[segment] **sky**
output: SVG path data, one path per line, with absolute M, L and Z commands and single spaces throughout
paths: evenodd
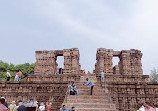
M 81 68 L 91 72 L 94 68 L 96 60 L 96 54 L 97 48 L 103 48 L 112 49 L 116 51 L 135 49 L 141 50 L 143 54 L 142 61 L 144 74 L 150 74 L 150 70 L 154 68 L 158 68 L 158 49 L 158 6 L 157 8 L 158 0 L 0 0 L 0 60 L 10 63 L 17 64 L 22 64 L 26 62 L 35 63 L 35 50 L 58 50 L 74 48 L 79 48 L 80 54 L 80 58 Z M 58 57 L 57 63 L 58 61 L 59 66 L 63 66 L 63 57 Z M 118 63 L 118 58 L 114 58 L 114 65 Z

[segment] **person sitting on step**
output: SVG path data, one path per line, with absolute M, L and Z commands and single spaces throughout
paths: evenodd
M 69 95 L 76 95 L 77 94 L 78 96 L 78 91 L 75 85 L 74 86 L 74 82 L 72 82 L 72 86 L 71 84 L 68 94 L 69 92 Z

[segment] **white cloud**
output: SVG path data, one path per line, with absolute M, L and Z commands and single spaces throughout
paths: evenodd
M 14 31 L 15 30 L 9 27 L 15 27 L 8 23 L 14 23 L 13 22 L 10 16 L 9 22 L 5 19 L 10 15 L 7 16 L 3 15 L 3 23 L 5 27 L 6 32 L 12 32 L 9 36 L 12 35 L 20 37 L 21 36 L 28 36 L 28 41 L 25 39 L 28 44 L 31 40 L 30 46 L 35 44 L 32 41 L 32 37 L 39 38 L 34 49 L 30 48 L 31 51 L 26 53 L 34 52 L 33 51 L 38 48 L 40 49 L 51 48 L 59 48 L 76 47 L 80 48 L 81 56 L 81 65 L 86 69 L 88 66 L 88 70 L 92 70 L 94 68 L 96 48 L 103 47 L 112 49 L 117 50 L 128 49 L 132 48 L 141 49 L 144 54 L 143 59 L 143 67 L 145 73 L 149 73 L 152 67 L 158 67 L 158 60 L 155 58 L 158 56 L 158 52 L 155 51 L 158 46 L 157 41 L 158 31 L 157 33 L 158 25 L 158 14 L 157 16 L 158 6 L 157 8 L 158 0 L 145 0 L 121 1 L 110 2 L 112 1 L 98 0 L 80 0 L 76 1 L 72 0 L 49 0 L 45 1 L 41 0 L 27 1 L 14 1 L 14 4 L 7 5 L 10 10 L 14 10 L 15 14 L 14 19 L 17 21 L 13 21 L 17 24 L 16 30 L 20 30 L 17 35 Z M 1 9 L 7 12 L 5 13 L 11 13 L 6 11 L 5 7 Z M 2 32 L 3 36 L 8 36 L 8 35 Z M 34 61 L 34 56 L 29 59 Z M 8 61 L 11 60 L 8 56 Z M 23 34 L 27 31 L 26 35 Z M 7 59 L 8 54 L 5 58 Z M 0 27 L 2 28 L 4 32 L 4 28 Z M 59 42 L 61 44 L 56 44 Z

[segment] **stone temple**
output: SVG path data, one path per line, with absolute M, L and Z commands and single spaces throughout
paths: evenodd
M 150 104 L 158 103 L 158 83 L 153 83 L 149 82 L 149 75 L 143 75 L 141 57 L 142 59 L 142 55 L 141 51 L 133 49 L 129 50 L 116 51 L 109 49 L 101 48 L 97 49 L 95 69 L 94 69 L 92 74 L 82 74 L 82 71 L 80 63 L 80 58 L 79 49 L 75 48 L 70 49 L 56 50 L 46 51 L 48 50 L 36 51 L 36 65 L 34 74 L 28 76 L 29 78 L 27 82 L 8 82 L 4 81 L 0 82 L 0 96 L 4 96 L 9 104 L 12 100 L 16 101 L 31 98 L 33 98 L 39 102 L 52 102 L 52 111 L 58 111 L 64 103 L 69 110 L 73 105 L 77 111 L 136 111 L 138 103 L 148 101 L 152 103 Z M 68 86 L 73 80 L 79 92 L 79 96 L 72 96 L 68 95 Z M 96 84 L 94 88 L 94 93 L 92 97 L 90 94 L 90 86 L 86 86 L 82 85 L 86 82 L 86 77 L 96 80 Z M 58 56 L 64 56 L 64 67 L 62 70 L 62 74 L 58 74 L 58 65 L 56 61 Z M 113 58 L 115 57 L 119 58 L 118 65 L 113 67 Z M 101 83 L 101 73 L 103 70 L 105 73 L 105 81 Z

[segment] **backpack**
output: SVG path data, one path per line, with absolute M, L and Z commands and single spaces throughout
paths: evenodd
M 97 82 L 93 79 L 92 78 L 92 82 L 95 84 Z

